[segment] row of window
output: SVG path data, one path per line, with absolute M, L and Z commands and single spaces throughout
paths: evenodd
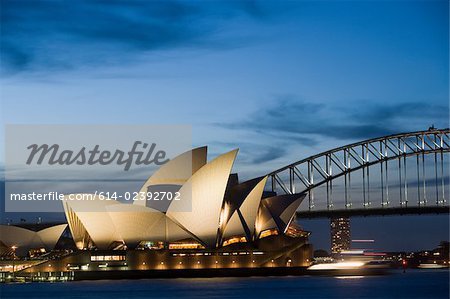
M 217 254 L 222 256 L 237 255 L 248 255 L 252 254 L 257 255 L 261 255 L 265 253 L 263 252 L 257 251 L 259 252 L 220 252 Z M 178 256 L 182 256 L 180 257 L 187 256 L 209 256 L 213 255 L 213 254 L 209 252 L 204 252 L 206 253 L 174 253 L 171 255 L 175 257 Z
M 124 261 L 126 260 L 126 256 L 124 255 L 92 255 L 91 257 L 91 261 Z M 261 255 L 265 253 L 258 251 L 256 252 L 219 252 L 218 255 L 226 256 L 233 255 L 251 255 L 249 254 L 257 255 Z M 209 252 L 205 252 L 203 253 L 174 253 L 171 255 L 175 257 L 178 256 L 210 256 L 213 254 Z
M 126 256 L 124 255 L 94 255 L 92 256 L 91 257 L 91 261 L 122 261 L 126 260 Z

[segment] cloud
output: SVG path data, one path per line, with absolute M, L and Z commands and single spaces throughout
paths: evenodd
M 424 102 L 410 102 L 396 103 L 368 101 L 346 101 L 341 105 L 328 104 L 304 101 L 293 95 L 277 96 L 273 102 L 257 111 L 253 112 L 242 120 L 231 123 L 221 123 L 216 125 L 234 130 L 252 131 L 264 135 L 274 136 L 286 140 L 303 140 L 303 145 L 311 145 L 311 138 L 318 137 L 324 137 L 342 140 L 359 140 L 403 132 L 426 129 L 433 124 L 437 127 L 448 127 L 449 108 L 447 106 Z
M 256 152 L 251 161 L 251 163 L 257 164 L 261 163 L 265 163 L 282 157 L 287 154 L 287 152 L 285 148 L 279 147 L 267 147 L 257 152 Z
M 107 65 L 137 60 L 139 55 L 159 50 L 167 50 L 190 47 L 200 48 L 229 47 L 236 47 L 240 44 L 235 40 L 228 40 L 223 35 L 222 27 L 236 18 L 262 20 L 269 12 L 253 2 L 244 1 L 203 3 L 180 1 L 89 1 L 85 0 L 75 1 L 18 1 L 6 0 L 2 2 L 1 17 L 1 57 L 2 69 L 12 72 L 31 70 L 69 69 L 84 66 Z
M 430 120 L 435 119 L 438 121 L 448 117 L 448 106 L 438 105 L 424 101 L 422 102 L 405 102 L 401 103 L 395 102 L 394 104 L 384 103 L 362 102 L 363 106 L 367 106 L 365 108 L 354 111 L 351 112 L 352 117 L 356 117 L 358 121 L 364 120 L 366 121 L 382 123 L 402 118 L 417 118 L 421 117 Z
M 227 151 L 232 149 L 239 148 L 238 162 L 242 165 L 252 166 L 253 169 L 255 165 L 257 165 L 269 162 L 285 157 L 288 153 L 288 147 L 284 146 L 287 144 L 280 143 L 276 146 L 263 143 L 258 143 L 256 139 L 255 142 L 251 142 L 244 140 L 234 142 L 216 141 L 212 141 L 208 142 L 208 154 L 212 157 L 220 155 Z

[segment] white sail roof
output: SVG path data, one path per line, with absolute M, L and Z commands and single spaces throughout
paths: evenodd
M 35 248 L 44 248 L 47 250 L 52 250 L 61 236 L 63 232 L 66 228 L 68 224 L 63 224 L 59 225 L 56 225 L 36 232 L 36 231 L 10 225 L 0 225 L 0 242 L 11 249 L 12 245 L 17 247 L 19 251 L 26 252 L 30 249 Z
M 294 217 L 296 211 L 303 200 L 306 194 L 287 194 L 285 195 L 275 196 L 263 199 L 260 206 L 256 223 L 256 236 L 259 236 L 260 233 L 265 230 L 274 228 L 278 229 L 279 232 L 284 233 L 287 229 L 290 223 Z
M 182 185 L 197 171 L 206 164 L 207 154 L 207 146 L 199 147 L 181 154 L 163 165 L 151 176 L 146 181 L 141 188 L 139 192 L 146 192 L 150 186 L 159 185 Z M 149 206 L 149 201 L 138 200 L 133 202 L 136 205 Z
M 249 231 L 251 235 L 246 237 L 250 240 L 253 236 L 255 229 L 255 224 L 256 220 L 261 199 L 267 179 L 267 175 L 256 185 L 248 195 L 244 201 L 239 209 L 244 219 Z
M 43 244 L 44 244 L 45 248 L 49 250 L 54 248 L 58 240 L 64 231 L 67 227 L 67 224 L 60 224 L 62 225 L 57 225 L 38 231 L 37 234 Z
M 248 194 L 240 206 L 234 212 L 230 219 L 226 225 L 223 235 L 223 239 L 225 239 L 234 236 L 245 235 L 249 241 L 250 240 L 253 239 L 253 235 L 255 230 L 255 224 L 262 195 L 267 180 L 267 176 L 259 181 L 256 185 Z M 241 219 L 238 213 L 241 213 L 244 223 L 242 223 Z M 249 236 L 244 228 L 245 226 L 248 230 Z
M 223 235 L 222 239 L 225 240 L 228 238 L 235 236 L 245 236 L 245 232 L 244 228 L 237 211 L 235 211 L 230 219 L 227 224 L 223 233 Z
M 106 208 L 108 205 L 120 205 L 120 203 L 114 200 L 103 200 L 97 195 L 91 195 L 93 199 L 88 201 L 76 200 L 70 200 L 67 194 L 65 197 L 65 202 L 76 215 L 79 220 L 88 233 L 92 240 L 99 249 L 107 249 L 114 241 L 122 241 L 121 237 L 118 233 L 116 228 Z
M 91 242 L 91 238 L 87 230 L 77 215 L 68 204 L 68 201 L 63 201 L 63 205 L 66 218 L 74 241 L 77 248 L 80 249 L 88 248 Z
M 161 226 L 160 221 L 166 217 L 163 213 L 143 206 L 127 204 L 119 204 L 117 205 L 108 205 L 106 208 L 119 236 L 129 247 L 136 247 L 140 241 L 146 240 L 147 241 L 165 241 L 165 225 Z
M 236 149 L 218 157 L 198 170 L 183 186 L 180 190 L 181 200 L 172 202 L 167 212 L 167 216 L 198 238 L 205 244 L 211 247 L 215 246 L 219 224 L 219 220 L 225 191 L 230 173 L 237 154 L 238 150 Z
M 0 225 L 0 234 L 1 240 L 5 245 L 9 247 L 14 246 L 20 247 L 27 246 L 32 242 L 35 237 L 36 233 L 33 231 L 23 228 L 14 226 L 4 225 Z

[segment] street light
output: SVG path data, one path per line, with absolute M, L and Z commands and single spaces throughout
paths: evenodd
M 13 279 L 15 279 L 15 256 L 16 258 L 15 252 L 18 247 L 14 245 L 10 248 L 13 250 L 13 259 L 12 263 L 13 271 Z

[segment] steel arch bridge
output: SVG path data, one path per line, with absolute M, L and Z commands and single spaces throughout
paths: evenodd
M 301 217 L 327 217 L 361 215 L 371 215 L 439 213 L 449 213 L 448 196 L 448 180 L 449 176 L 448 155 L 450 151 L 450 129 L 438 129 L 430 128 L 429 130 L 391 135 L 367 140 L 336 148 L 301 160 L 281 168 L 269 174 L 271 184 L 270 189 L 274 192 L 288 194 L 307 194 L 308 201 L 307 210 L 303 204 L 297 214 Z M 334 200 L 333 183 L 341 180 L 340 202 Z M 358 200 L 352 199 L 352 178 L 359 181 Z M 324 190 L 325 195 L 319 198 L 315 198 L 315 191 L 320 188 Z M 375 175 L 378 184 L 375 188 L 371 183 Z M 316 206 L 320 201 L 322 208 Z M 377 196 L 372 195 L 376 190 Z

